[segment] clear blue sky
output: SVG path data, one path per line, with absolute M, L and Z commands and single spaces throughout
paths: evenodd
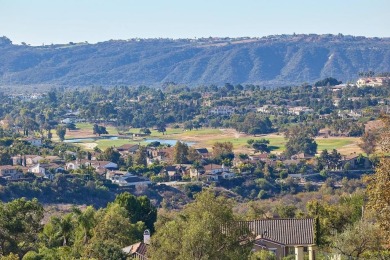
M 87 41 L 91 43 L 112 39 L 147 38 L 161 37 L 166 38 L 187 38 L 217 36 L 223 37 L 227 36 L 232 37 L 245 36 L 258 37 L 275 34 L 310 33 L 321 34 L 325 33 L 385 37 L 390 37 L 390 21 L 389 16 L 390 0 L 135 0 L 0 0 L 0 34 L 8 37 L 15 43 L 25 42 L 34 45 Z

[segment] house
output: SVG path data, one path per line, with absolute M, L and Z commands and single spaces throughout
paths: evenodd
M 115 163 L 108 161 L 98 161 L 82 159 L 80 159 L 67 163 L 65 169 L 68 170 L 76 170 L 80 168 L 81 167 L 91 167 L 95 169 L 98 173 L 103 173 L 107 171 L 108 170 L 114 170 L 118 169 L 118 165 Z
M 19 167 L 10 165 L 1 165 L 0 168 L 0 177 L 5 179 L 8 180 L 15 180 L 19 179 L 23 176 L 23 172 L 22 171 Z
M 329 88 L 333 91 L 331 92 L 336 92 L 344 89 L 350 85 L 348 84 L 340 84 L 338 85 L 332 86 Z
M 161 162 L 171 162 L 173 157 L 174 149 L 174 147 L 167 147 L 163 148 L 148 148 L 147 153 L 148 151 L 148 154 L 152 159 L 157 160 Z
M 13 165 L 21 165 L 25 166 L 30 165 L 34 165 L 44 159 L 44 157 L 37 155 L 19 155 L 11 157 Z
M 146 255 L 148 246 L 149 246 L 150 242 L 150 232 L 149 230 L 145 230 L 144 233 L 144 240 L 143 242 L 139 242 L 124 248 L 122 248 L 122 251 L 126 253 L 129 257 L 131 259 L 143 260 L 147 260 L 148 259 Z
M 181 177 L 181 175 L 180 175 L 176 166 L 165 166 L 163 170 L 164 174 L 166 174 L 171 180 L 175 180 Z
M 139 145 L 137 144 L 125 144 L 116 148 L 118 152 L 122 154 L 122 155 L 127 154 L 134 154 L 138 151 L 139 147 Z
M 60 162 L 63 160 L 58 156 L 45 156 L 44 159 L 45 161 L 52 162 Z
M 246 226 L 255 236 L 253 251 L 266 250 L 273 252 L 278 260 L 284 257 L 291 255 L 295 255 L 295 260 L 303 260 L 306 252 L 309 260 L 314 260 L 315 254 L 315 244 L 314 219 L 263 219 L 261 220 L 248 221 L 245 223 L 240 223 Z
M 175 164 L 173 165 L 165 166 L 160 174 L 162 174 L 169 177 L 170 180 L 176 180 L 181 179 L 184 175 L 188 174 L 190 170 L 192 165 L 188 164 Z
M 225 165 L 208 164 L 203 167 L 203 169 L 199 169 L 199 170 L 192 168 L 190 170 L 190 177 L 193 178 L 197 178 L 201 177 L 201 178 L 206 180 L 207 181 L 217 181 L 222 178 L 224 179 L 228 179 L 232 178 L 236 176 L 232 171 L 231 173 L 229 168 L 224 166 Z
M 25 139 L 23 139 L 31 144 L 31 145 L 39 147 L 42 146 L 42 139 L 38 138 L 30 137 Z
M 310 113 L 312 113 L 314 110 L 310 108 L 306 107 L 296 106 L 298 107 L 292 107 L 288 108 L 289 113 L 291 114 L 300 115 Z
M 268 159 L 269 155 L 268 153 L 261 153 L 263 154 L 249 155 L 249 159 L 253 161 L 266 161 Z
M 202 159 L 209 158 L 210 156 L 209 152 L 207 148 L 197 148 L 195 149 L 197 153 L 201 156 Z
M 307 154 L 303 153 L 299 153 L 291 156 L 291 160 L 306 160 L 314 158 L 314 156 Z
M 111 182 L 119 185 L 120 186 L 134 186 L 145 185 L 149 185 L 152 183 L 149 179 L 141 177 L 136 176 L 128 172 L 118 171 L 110 171 L 106 173 L 106 179 L 111 181 Z
M 218 173 L 219 178 L 226 179 L 231 179 L 237 176 L 236 175 L 234 172 L 229 171 L 225 171 L 223 172 L 219 174 Z
M 230 106 L 217 106 L 219 107 L 212 108 L 209 112 L 209 114 L 213 115 L 217 115 L 228 116 L 232 115 L 235 111 L 234 107 Z
M 64 171 L 64 168 L 59 165 L 54 163 L 50 163 L 44 164 L 39 163 L 29 168 L 28 171 L 29 172 L 33 173 L 35 176 L 39 177 L 43 177 L 43 178 L 52 180 L 54 178 L 55 174 L 60 173 Z
M 208 164 L 203 167 L 203 169 L 206 175 L 207 174 L 211 174 L 215 175 L 216 174 L 221 173 L 225 170 L 228 170 L 228 168 L 226 168 L 222 165 L 212 164 Z
M 361 78 L 357 80 L 356 85 L 359 87 L 369 86 L 373 87 L 377 87 L 386 86 L 390 85 L 390 77 L 367 77 L 365 78 Z
M 359 154 L 353 153 L 353 154 L 342 156 L 342 159 L 341 164 L 343 169 L 345 169 L 346 165 L 348 164 L 349 169 L 368 169 L 372 167 L 372 165 L 369 159 Z
M 270 114 L 273 113 L 279 113 L 280 111 L 280 107 L 275 105 L 265 105 L 261 107 L 259 107 L 256 109 L 258 113 Z

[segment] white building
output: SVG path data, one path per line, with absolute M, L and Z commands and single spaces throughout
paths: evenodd
M 234 114 L 235 111 L 233 107 L 231 106 L 217 106 L 219 107 L 212 108 L 209 112 L 210 114 L 217 115 L 224 115 L 229 116 L 233 114 Z
M 366 78 L 361 78 L 357 81 L 356 85 L 359 87 L 368 86 L 375 87 L 379 87 L 387 85 L 390 85 L 390 77 L 368 77 Z

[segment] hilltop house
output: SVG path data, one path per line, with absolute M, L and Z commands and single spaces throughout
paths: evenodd
M 0 168 L 0 177 L 5 179 L 8 180 L 15 180 L 19 179 L 23 176 L 23 172 L 22 171 L 19 167 L 10 165 L 1 165 Z
M 230 115 L 234 114 L 235 110 L 234 107 L 230 106 L 217 106 L 219 107 L 212 108 L 209 112 L 209 114 L 214 115 L 230 116 Z
M 76 170 L 80 168 L 81 167 L 90 167 L 94 168 L 97 172 L 101 174 L 106 172 L 108 170 L 114 170 L 118 169 L 118 165 L 115 163 L 108 161 L 98 161 L 82 159 L 79 159 L 74 161 L 70 162 L 67 163 L 65 169 L 68 170 Z
M 301 106 L 296 106 L 298 107 L 289 107 L 288 110 L 290 114 L 300 115 L 310 113 L 312 113 L 314 110 L 310 108 Z
M 128 172 L 122 171 L 108 171 L 106 174 L 106 179 L 111 181 L 111 182 L 119 185 L 120 186 L 131 186 L 148 185 L 152 183 L 149 179 L 137 176 L 134 175 Z
M 375 87 L 379 87 L 383 86 L 390 85 L 390 77 L 368 77 L 366 78 L 360 78 L 356 83 L 357 86 L 359 87 L 368 86 Z
M 59 165 L 54 163 L 50 163 L 44 164 L 39 163 L 29 168 L 28 171 L 29 172 L 33 173 L 35 176 L 39 177 L 43 177 L 43 178 L 52 180 L 54 178 L 55 174 L 60 173 L 64 171 L 64 168 Z
M 29 137 L 25 139 L 23 139 L 32 145 L 35 146 L 39 147 L 42 146 L 42 140 L 41 138 Z
M 170 180 L 176 180 L 181 179 L 184 175 L 188 174 L 189 170 L 190 170 L 191 166 L 190 164 L 177 164 L 173 165 L 165 166 L 160 174 L 160 175 L 164 175 L 169 177 Z
M 220 179 L 229 179 L 235 177 L 235 173 L 231 172 L 229 168 L 223 165 L 210 164 L 206 165 L 201 169 L 195 169 L 191 168 L 190 171 L 190 177 L 193 178 L 201 178 L 206 180 L 207 181 L 217 181 Z
M 345 155 L 347 156 L 342 156 L 342 160 L 341 162 L 342 168 L 345 168 L 347 164 L 348 166 L 348 168 L 351 169 L 368 169 L 372 167 L 372 165 L 369 159 L 368 158 L 361 155 L 358 155 L 354 153 L 355 154 Z
M 207 148 L 197 148 L 195 149 L 197 153 L 201 156 L 202 159 L 209 158 L 210 156 L 210 154 Z
M 139 145 L 137 144 L 125 144 L 116 148 L 119 153 L 121 153 L 121 155 L 130 154 L 134 154 L 138 151 L 139 147 Z

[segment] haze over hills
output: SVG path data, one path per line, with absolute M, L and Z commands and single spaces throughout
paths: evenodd
M 116 85 L 159 85 L 166 82 L 173 82 L 186 85 L 237 83 L 257 84 L 265 86 L 280 86 L 313 82 L 322 78 L 332 76 L 344 82 L 356 80 L 360 71 L 390 72 L 390 38 L 371 38 L 336 35 L 281 35 L 259 38 L 213 38 L 172 40 L 168 39 L 149 39 L 113 40 L 96 44 L 76 43 L 42 46 L 15 45 L 6 37 L 0 38 L 0 86 L 28 85 L 86 86 L 91 85 L 111 86 Z

